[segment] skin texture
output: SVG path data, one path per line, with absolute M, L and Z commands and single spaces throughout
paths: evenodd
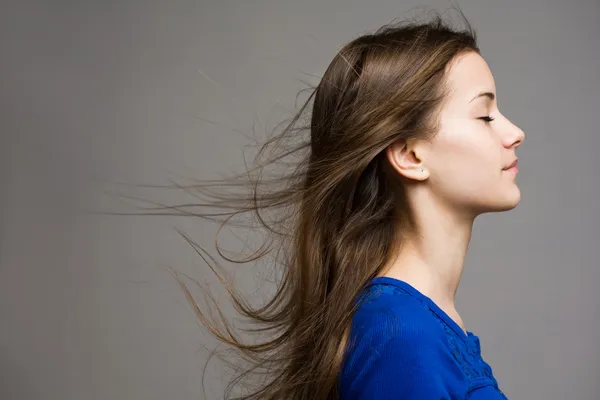
M 385 151 L 389 161 L 405 183 L 408 201 L 416 226 L 416 231 L 403 238 L 395 258 L 378 274 L 404 280 L 429 297 L 465 330 L 464 324 L 454 306 L 454 300 L 462 272 L 463 265 L 475 218 L 482 213 L 505 211 L 515 208 L 520 200 L 520 190 L 516 184 L 516 170 L 502 170 L 516 159 L 516 150 L 525 138 L 524 132 L 501 114 L 498 108 L 496 88 L 492 73 L 485 60 L 478 53 L 470 52 L 457 57 L 447 68 L 446 77 L 450 92 L 440 111 L 440 128 L 434 139 L 397 142 Z M 487 96 L 475 97 L 481 92 L 491 92 L 496 97 L 492 100 Z M 488 116 L 495 120 L 488 122 L 481 118 Z

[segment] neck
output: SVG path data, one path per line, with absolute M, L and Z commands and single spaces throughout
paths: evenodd
M 385 275 L 405 281 L 430 298 L 441 308 L 451 316 L 457 317 L 457 324 L 462 325 L 455 309 L 455 299 L 463 269 L 463 265 L 472 231 L 473 222 L 475 217 L 471 215 L 461 215 L 447 206 L 441 205 L 430 197 L 422 196 L 409 203 L 419 204 L 419 207 L 412 207 L 412 216 L 414 223 L 413 234 L 403 235 L 396 255 L 379 275 Z

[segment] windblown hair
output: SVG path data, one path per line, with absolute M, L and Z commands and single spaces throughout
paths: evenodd
M 386 25 L 374 32 L 354 39 L 339 50 L 308 98 L 281 132 L 267 139 L 256 156 L 254 167 L 242 174 L 223 179 L 204 181 L 184 188 L 206 199 L 204 203 L 157 207 L 147 214 L 187 215 L 221 221 L 220 229 L 238 214 L 251 213 L 268 234 L 259 251 L 244 259 L 235 260 L 218 253 L 229 261 L 242 264 L 257 261 L 275 251 L 274 262 L 282 267 L 275 294 L 261 307 L 253 307 L 213 265 L 219 263 L 187 235 L 183 235 L 210 267 L 230 294 L 235 310 L 259 327 L 243 331 L 268 333 L 269 338 L 257 343 L 244 343 L 234 332 L 211 295 L 225 329 L 219 329 L 201 310 L 178 272 L 174 273 L 201 322 L 218 339 L 238 352 L 251 365 L 227 386 L 227 399 L 233 386 L 249 373 L 257 373 L 269 378 L 256 389 L 235 399 L 298 400 L 338 399 L 340 375 L 349 338 L 352 316 L 359 304 L 357 300 L 369 279 L 376 276 L 396 252 L 404 234 L 413 227 L 401 180 L 389 167 L 384 150 L 394 142 L 412 139 L 430 140 L 439 129 L 439 111 L 448 95 L 445 77 L 451 61 L 465 52 L 479 52 L 474 30 L 459 9 L 467 26 L 461 30 L 455 29 L 437 13 L 427 22 L 407 20 Z M 260 174 L 266 166 L 281 162 L 288 157 L 295 157 L 297 161 L 285 174 L 267 179 Z M 227 187 L 250 189 L 236 194 L 218 191 Z M 220 213 L 189 211 L 198 207 L 221 209 Z M 268 220 L 266 212 L 272 210 L 274 218 Z

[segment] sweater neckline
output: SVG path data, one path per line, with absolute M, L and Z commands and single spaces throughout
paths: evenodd
M 472 332 L 468 330 L 464 331 L 454 319 L 453 319 L 430 298 L 424 294 L 407 282 L 399 279 L 386 276 L 377 276 L 370 280 L 370 285 L 381 284 L 386 284 L 393 285 L 402 289 L 410 295 L 426 303 L 429 308 L 449 327 L 463 340 L 467 342 L 476 341 L 478 337 Z

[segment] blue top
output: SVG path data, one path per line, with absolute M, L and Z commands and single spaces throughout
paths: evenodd
M 382 276 L 373 278 L 359 298 L 362 302 L 353 317 L 349 342 L 339 381 L 342 400 L 400 400 L 448 400 L 452 399 L 471 400 L 508 400 L 501 391 L 489 365 L 482 359 L 479 338 L 471 332 L 465 333 L 461 327 L 430 299 L 408 283 L 394 278 Z

